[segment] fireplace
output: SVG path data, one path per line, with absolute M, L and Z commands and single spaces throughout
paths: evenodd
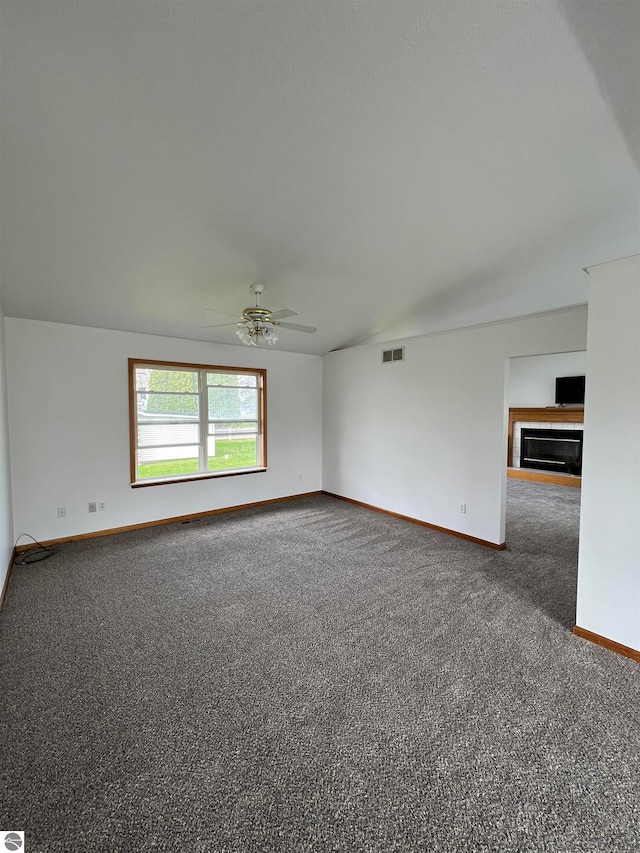
M 523 428 L 520 435 L 520 467 L 579 475 L 581 474 L 583 430 L 545 429 Z

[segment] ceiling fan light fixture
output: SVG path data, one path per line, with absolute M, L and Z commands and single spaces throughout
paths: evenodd
M 259 336 L 265 339 L 269 345 L 275 344 L 278 340 L 278 336 L 275 329 L 272 325 L 261 324 L 259 334 Z
M 256 345 L 254 340 L 252 340 L 248 326 L 245 324 L 239 324 L 236 331 L 237 336 L 239 337 L 243 344 L 248 345 Z
M 262 321 L 255 320 L 251 322 L 239 324 L 236 333 L 244 345 L 257 346 L 261 339 L 266 341 L 270 345 L 274 345 L 278 340 L 278 336 L 273 325 Z

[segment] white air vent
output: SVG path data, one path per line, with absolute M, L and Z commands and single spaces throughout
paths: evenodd
M 389 363 L 399 361 L 404 361 L 404 347 L 400 348 L 387 350 L 382 351 L 382 363 Z

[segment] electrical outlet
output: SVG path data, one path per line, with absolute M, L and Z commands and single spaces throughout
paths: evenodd
M 107 506 L 105 501 L 100 501 L 98 504 L 98 510 L 101 511 L 106 511 Z
M 459 506 L 459 512 L 463 514 L 465 514 L 467 510 L 466 503 L 460 503 Z
M 59 506 L 57 510 L 57 514 L 59 518 L 63 518 L 67 516 L 67 510 L 66 506 Z
M 96 502 L 89 502 L 88 507 L 88 509 L 89 513 L 93 513 L 97 512 L 97 506 Z
M 302 481 L 303 479 L 303 475 L 301 472 L 299 475 L 299 480 Z

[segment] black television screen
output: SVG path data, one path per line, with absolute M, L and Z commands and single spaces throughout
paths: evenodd
M 556 383 L 555 402 L 560 405 L 573 404 L 584 404 L 585 390 L 585 376 L 572 376 L 568 377 L 560 377 L 556 378 Z

